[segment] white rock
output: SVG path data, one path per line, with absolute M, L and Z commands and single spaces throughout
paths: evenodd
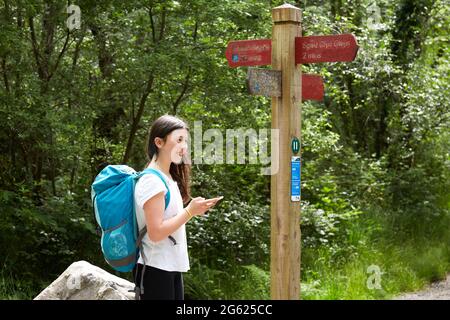
M 38 295 L 34 300 L 134 300 L 134 292 L 127 292 L 134 289 L 134 284 L 126 280 L 111 274 L 102 269 L 91 264 L 85 261 L 78 261 L 69 266 L 58 278 Z

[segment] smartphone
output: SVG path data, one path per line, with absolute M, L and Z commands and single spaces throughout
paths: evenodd
M 208 199 L 207 200 L 208 202 L 212 201 L 214 202 L 214 206 L 219 200 L 223 199 L 223 196 L 219 196 L 219 197 Z

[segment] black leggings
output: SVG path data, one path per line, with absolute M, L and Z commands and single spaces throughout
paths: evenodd
M 141 296 L 141 300 L 184 300 L 184 295 L 183 278 L 181 272 L 172 272 L 163 270 L 149 266 L 145 266 L 145 270 L 143 282 L 144 292 Z M 133 277 L 135 280 L 135 285 L 140 288 L 141 274 L 143 266 L 142 264 L 137 264 L 133 271 Z

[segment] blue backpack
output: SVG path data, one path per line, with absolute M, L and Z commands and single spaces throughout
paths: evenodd
M 136 217 L 136 213 L 134 205 L 134 191 L 135 185 L 139 178 L 148 173 L 157 175 L 163 182 L 167 189 L 165 197 L 165 210 L 170 202 L 170 192 L 165 180 L 157 170 L 148 168 L 141 172 L 137 172 L 133 169 L 125 165 L 107 165 L 96 177 L 91 187 L 91 197 L 96 221 L 101 230 L 101 246 L 102 252 L 107 263 L 116 270 L 122 272 L 127 272 L 132 271 L 136 264 L 139 254 L 139 250 L 143 253 L 142 246 L 142 240 L 146 233 L 146 227 L 139 231 Z M 170 236 L 168 237 L 176 244 L 175 240 Z

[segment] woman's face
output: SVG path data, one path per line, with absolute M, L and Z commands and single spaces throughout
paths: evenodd
M 167 135 L 165 143 L 161 140 L 163 144 L 158 151 L 164 153 L 169 156 L 172 163 L 179 164 L 182 162 L 183 156 L 185 156 L 187 152 L 188 144 L 188 130 L 184 129 L 177 129 L 173 131 L 168 135 Z

